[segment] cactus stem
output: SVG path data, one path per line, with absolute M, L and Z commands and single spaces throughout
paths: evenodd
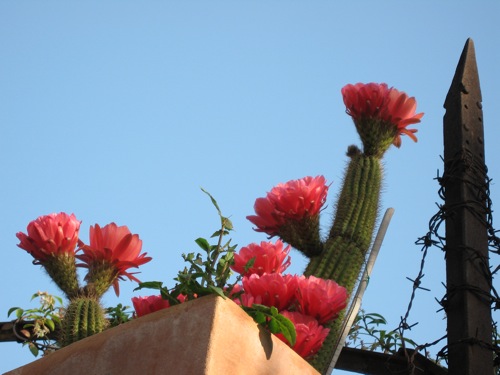
M 348 150 L 350 161 L 346 170 L 342 189 L 339 196 L 334 221 L 327 240 L 320 255 L 312 257 L 304 273 L 307 276 L 312 275 L 320 278 L 331 279 L 346 288 L 349 295 L 351 295 L 361 273 L 365 262 L 365 258 L 370 246 L 378 214 L 382 175 L 382 168 L 379 156 L 362 154 L 356 146 L 350 146 Z M 312 359 L 311 364 L 323 374 L 328 369 L 331 360 L 333 347 L 338 340 L 345 311 L 329 326 L 330 332 L 324 344 L 316 356 Z

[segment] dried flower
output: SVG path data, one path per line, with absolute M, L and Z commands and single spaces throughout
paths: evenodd
M 234 254 L 234 263 L 231 268 L 242 275 L 246 275 L 255 274 L 262 275 L 265 273 L 281 273 L 287 269 L 291 262 L 289 254 L 291 248 L 290 246 L 284 247 L 282 240 L 277 240 L 276 243 L 262 241 L 260 244 L 253 243 L 241 248 L 239 252 Z M 253 261 L 252 266 L 248 267 L 249 262 Z

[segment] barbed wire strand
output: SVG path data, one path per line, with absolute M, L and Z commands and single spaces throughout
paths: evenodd
M 493 218 L 492 201 L 490 197 L 490 184 L 491 180 L 487 175 L 487 169 L 483 162 L 478 160 L 469 150 L 464 149 L 452 160 L 447 163 L 444 174 L 440 176 L 438 171 L 435 179 L 440 184 L 438 195 L 443 202 L 446 197 L 446 187 L 451 182 L 463 182 L 472 191 L 479 192 L 475 198 L 456 205 L 447 205 L 436 203 L 438 210 L 430 219 L 428 225 L 428 232 L 414 243 L 420 245 L 422 254 L 418 274 L 414 279 L 408 278 L 413 284 L 409 302 L 405 313 L 401 318 L 399 325 L 396 329 L 400 334 L 401 346 L 411 366 L 415 355 L 423 349 L 428 356 L 427 349 L 437 345 L 447 338 L 447 334 L 434 341 L 418 345 L 410 356 L 407 352 L 405 346 L 405 333 L 419 323 L 408 324 L 408 320 L 412 310 L 418 290 L 430 291 L 423 287 L 422 282 L 427 256 L 430 248 L 435 247 L 446 253 L 446 237 L 441 232 L 443 223 L 448 218 L 452 218 L 457 214 L 457 210 L 465 209 L 487 228 L 488 240 L 488 249 L 490 254 L 500 254 L 500 240 L 493 226 Z M 467 252 L 468 260 L 475 263 L 489 285 L 489 293 L 470 285 L 460 285 L 446 288 L 447 292 L 438 302 L 442 308 L 437 311 L 444 310 L 446 313 L 448 298 L 459 290 L 466 290 L 475 295 L 485 303 L 489 304 L 492 310 L 500 310 L 500 300 L 499 295 L 493 284 L 493 278 L 500 270 L 500 265 L 488 266 L 488 260 L 475 249 L 468 247 L 461 247 L 462 251 Z M 474 338 L 468 338 L 454 344 L 462 344 L 466 342 L 488 348 L 494 353 L 495 366 L 500 365 L 500 349 L 497 338 L 497 322 L 493 321 L 494 338 L 492 344 L 481 341 Z M 436 353 L 436 361 L 447 360 L 449 344 L 444 346 Z M 464 168 L 468 171 L 469 178 L 460 177 Z

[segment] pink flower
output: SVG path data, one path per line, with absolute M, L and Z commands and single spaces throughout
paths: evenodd
M 289 254 L 291 248 L 290 246 L 284 247 L 282 240 L 277 240 L 275 244 L 268 242 L 261 242 L 260 245 L 253 243 L 246 247 L 242 247 L 239 252 L 234 254 L 234 264 L 231 268 L 242 275 L 246 275 L 255 274 L 262 275 L 265 273 L 281 273 L 286 270 L 291 263 Z M 245 266 L 253 259 L 254 261 L 253 265 L 245 271 Z
M 229 298 L 239 305 L 241 305 L 241 302 L 238 297 L 240 295 L 244 293 L 243 288 L 241 284 L 235 284 L 228 295 Z M 227 292 L 227 288 L 224 288 L 225 292 Z M 245 304 L 243 304 L 246 306 L 249 306 Z
M 251 306 L 255 303 L 267 306 L 274 306 L 280 311 L 288 308 L 295 299 L 295 296 L 297 285 L 296 277 L 289 275 L 283 275 L 276 273 L 271 274 L 264 274 L 261 276 L 254 274 L 248 276 L 244 276 L 242 281 L 244 294 L 240 297 L 244 306 Z
M 288 221 L 299 221 L 305 218 L 318 215 L 327 197 L 328 187 L 323 176 L 312 177 L 308 176 L 301 179 L 289 181 L 284 184 L 279 184 L 270 191 L 265 198 L 258 198 L 254 205 L 256 215 L 247 216 L 247 219 L 257 226 L 255 230 L 259 232 L 265 232 L 271 236 L 278 235 L 279 229 Z
M 282 311 L 281 314 L 292 321 L 296 330 L 296 342 L 292 349 L 302 357 L 306 359 L 312 356 L 318 352 L 329 333 L 329 329 L 322 326 L 313 318 L 297 312 Z M 289 344 L 282 334 L 277 334 L 276 336 L 289 345 Z
M 297 279 L 297 291 L 296 296 L 298 303 L 298 310 L 302 313 L 311 316 L 316 319 L 322 324 L 324 324 L 337 317 L 339 312 L 345 308 L 347 303 L 347 292 L 345 288 L 338 285 L 335 281 L 331 280 L 323 279 L 312 276 L 306 277 L 303 276 Z
M 159 310 L 168 308 L 171 306 L 168 300 L 163 299 L 161 295 L 151 295 L 153 296 L 139 297 L 133 297 L 131 298 L 135 311 L 137 318 Z M 180 303 L 184 303 L 188 298 L 182 294 L 177 297 Z
M 30 222 L 27 227 L 27 235 L 19 231 L 16 235 L 20 242 L 17 246 L 29 252 L 38 262 L 45 262 L 50 256 L 57 255 L 68 254 L 74 256 L 76 246 L 78 239 L 78 235 L 81 222 L 77 220 L 74 214 L 69 215 L 63 212 L 58 214 L 54 213 L 39 217 L 35 220 Z
M 136 317 L 140 317 L 156 311 L 170 307 L 170 305 L 168 301 L 164 299 L 159 295 L 151 295 L 153 296 L 141 297 L 134 297 L 131 299 L 136 313 Z
M 142 242 L 137 234 L 132 234 L 126 226 L 118 226 L 113 222 L 101 228 L 98 224 L 90 227 L 90 244 L 86 246 L 83 242 L 79 241 L 79 247 L 84 253 L 76 257 L 84 262 L 81 266 L 89 268 L 89 275 L 94 272 L 98 273 L 104 269 L 111 270 L 111 275 L 107 278 L 111 280 L 117 295 L 119 294 L 119 289 L 118 280 L 127 277 L 131 280 L 138 282 L 140 281 L 131 273 L 126 271 L 130 268 L 136 268 L 145 263 L 149 262 L 152 258 L 146 257 L 147 253 L 140 254 L 142 247 Z
M 356 85 L 349 84 L 343 87 L 341 91 L 346 108 L 346 112 L 352 117 L 355 123 L 358 123 L 368 119 L 373 119 L 381 121 L 392 126 L 394 131 L 394 138 L 392 143 L 397 147 L 401 147 L 401 134 L 407 135 L 416 142 L 416 129 L 406 129 L 408 125 L 419 123 L 424 113 L 416 114 L 416 101 L 414 97 L 408 97 L 408 95 L 393 88 L 389 88 L 387 84 L 368 83 L 368 84 L 357 83 Z

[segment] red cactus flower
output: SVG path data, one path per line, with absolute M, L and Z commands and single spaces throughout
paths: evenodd
M 291 262 L 289 254 L 291 248 L 290 246 L 284 247 L 282 240 L 277 240 L 275 244 L 271 242 L 262 242 L 259 244 L 253 243 L 241 248 L 239 252 L 234 254 L 234 263 L 231 268 L 242 275 L 246 275 L 255 274 L 262 275 L 265 273 L 281 273 L 287 269 Z M 245 270 L 248 264 L 253 258 L 253 265 Z
M 150 295 L 152 296 L 140 297 L 135 297 L 131 298 L 135 311 L 137 318 L 148 314 L 154 312 L 170 307 L 169 302 L 161 297 L 161 295 Z
M 243 288 L 241 284 L 235 284 L 228 295 L 228 297 L 232 300 L 237 304 L 240 305 L 242 304 L 240 298 L 240 297 L 244 292 Z M 244 306 L 252 306 L 250 305 L 252 304 L 248 305 L 247 303 L 243 303 Z M 227 291 L 227 288 L 224 290 Z
M 296 296 L 298 303 L 298 310 L 302 313 L 313 317 L 318 320 L 322 325 L 337 317 L 339 312 L 345 308 L 347 303 L 347 292 L 345 288 L 338 285 L 335 281 L 331 280 L 323 279 L 312 276 L 307 277 L 301 276 L 297 281 L 297 291 Z
M 341 91 L 346 108 L 346 112 L 352 117 L 357 126 L 360 133 L 362 133 L 358 127 L 359 123 L 371 119 L 378 120 L 392 127 L 394 137 L 392 143 L 397 147 L 401 147 L 401 134 L 407 135 L 416 142 L 416 129 L 407 129 L 408 125 L 419 123 L 424 113 L 416 114 L 416 101 L 414 97 L 408 97 L 408 95 L 393 88 L 389 88 L 387 84 L 368 83 L 368 84 L 357 83 L 356 85 L 349 84 L 343 87 Z
M 81 241 L 79 241 L 79 248 L 84 252 L 76 257 L 85 263 L 79 265 L 89 268 L 89 274 L 86 278 L 96 284 L 102 283 L 102 289 L 104 289 L 108 282 L 111 282 L 117 295 L 119 294 L 118 278 L 123 280 L 125 276 L 132 280 L 138 282 L 140 281 L 131 273 L 126 271 L 130 268 L 136 268 L 145 263 L 149 262 L 152 258 L 146 257 L 147 253 L 140 254 L 142 247 L 142 242 L 137 234 L 132 234 L 126 226 L 118 226 L 113 222 L 101 228 L 98 224 L 90 227 L 90 244 L 86 245 Z M 99 288 L 98 293 L 102 293 L 100 285 L 95 285 Z
M 264 274 L 261 276 L 254 274 L 243 277 L 242 281 L 244 294 L 240 296 L 243 306 L 252 306 L 253 303 L 276 307 L 280 311 L 288 308 L 295 299 L 295 295 L 297 284 L 296 277 L 291 275 L 283 275 L 276 273 L 271 274 Z
M 20 242 L 17 246 L 25 250 L 33 256 L 38 262 L 42 263 L 47 260 L 50 256 L 68 254 L 74 256 L 76 246 L 78 239 L 78 235 L 81 222 L 77 220 L 74 214 L 69 215 L 62 212 L 58 214 L 54 213 L 47 215 L 38 217 L 37 219 L 30 222 L 27 227 L 27 234 L 19 232 L 16 235 Z
M 143 296 L 135 297 L 131 298 L 134 308 L 136 317 L 140 317 L 163 309 L 169 308 L 171 306 L 168 300 L 163 299 L 161 295 L 150 295 L 152 296 L 141 297 Z M 187 300 L 186 296 L 181 294 L 177 298 L 181 304 Z
M 281 314 L 292 321 L 296 330 L 296 342 L 292 349 L 306 360 L 318 352 L 327 336 L 330 330 L 319 324 L 318 321 L 311 317 L 297 312 L 282 311 Z M 277 334 L 276 336 L 289 345 L 288 342 L 282 334 Z
M 256 215 L 247 216 L 247 219 L 253 223 L 258 228 L 254 229 L 259 232 L 264 232 L 272 236 L 279 234 L 279 229 L 288 221 L 299 221 L 305 218 L 318 215 L 327 197 L 328 187 L 323 176 L 312 177 L 308 176 L 298 180 L 293 180 L 283 184 L 279 184 L 270 191 L 265 198 L 258 198 L 255 203 L 254 207 Z

